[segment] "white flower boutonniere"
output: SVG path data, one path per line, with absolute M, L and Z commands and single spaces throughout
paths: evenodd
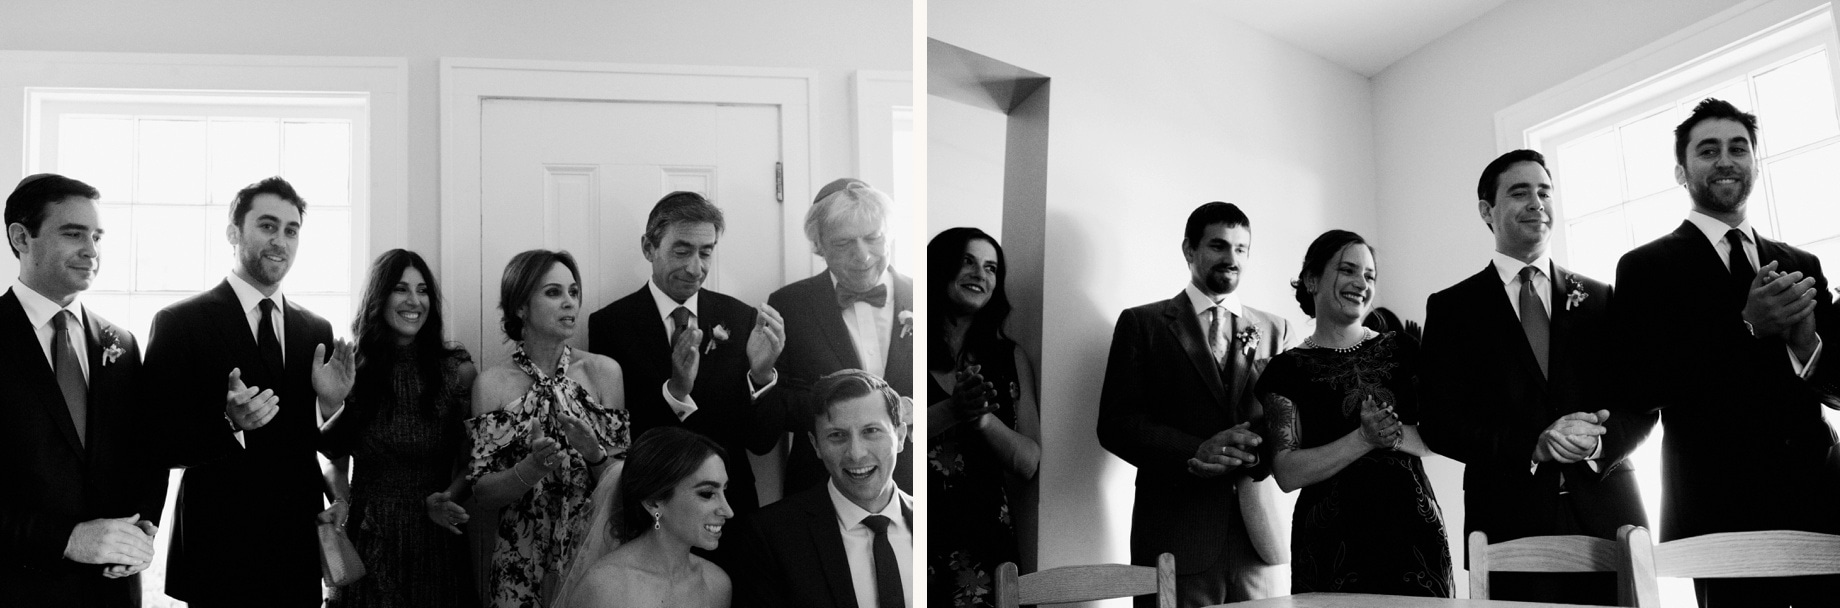
M 125 353 L 125 350 L 120 344 L 119 338 L 112 329 L 104 329 L 104 335 L 107 342 L 102 353 L 103 363 L 104 366 L 114 362 Z
M 904 310 L 899 312 L 897 319 L 901 326 L 901 332 L 898 336 L 902 339 L 906 339 L 912 334 L 913 328 L 913 312 L 910 310 Z
M 1243 354 L 1250 356 L 1254 354 L 1260 343 L 1262 335 L 1257 325 L 1253 325 L 1236 333 L 1234 340 L 1239 343 Z
M 1568 289 L 1566 307 L 1568 311 L 1581 304 L 1589 295 L 1584 290 L 1581 281 L 1575 276 L 1568 278 Z
M 730 335 L 724 325 L 719 324 L 711 330 L 711 338 L 704 348 L 703 353 L 705 355 L 713 351 L 719 345 L 725 342 L 729 339 Z

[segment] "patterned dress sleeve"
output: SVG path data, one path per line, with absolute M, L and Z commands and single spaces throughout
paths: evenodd
M 466 476 L 469 482 L 476 482 L 486 474 L 507 469 L 513 466 L 529 452 L 528 442 L 520 441 L 530 416 L 530 408 L 523 407 L 525 399 L 521 397 L 502 408 L 467 420 L 466 426 L 472 445 Z

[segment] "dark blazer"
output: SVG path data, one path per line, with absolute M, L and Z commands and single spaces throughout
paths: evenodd
M 1267 456 L 1256 466 L 1230 474 L 1205 479 L 1188 473 L 1187 462 L 1208 437 L 1245 421 L 1252 422 L 1254 431 L 1265 437 L 1263 409 L 1253 392 L 1263 362 L 1276 354 L 1288 340 L 1288 322 L 1282 318 L 1244 306 L 1244 318 L 1259 329 L 1261 339 L 1251 357 L 1239 356 L 1230 385 L 1223 381 L 1208 350 L 1207 340 L 1196 320 L 1198 314 L 1184 292 L 1174 298 L 1123 310 L 1117 322 L 1104 377 L 1097 431 L 1101 446 L 1138 468 L 1131 534 L 1133 564 L 1155 563 L 1156 556 L 1165 551 L 1174 554 L 1179 574 L 1190 574 L 1210 570 L 1227 544 L 1227 510 L 1240 508 L 1234 486 L 1243 478 L 1263 479 L 1269 473 Z M 1289 521 L 1279 514 L 1269 514 L 1265 521 Z
M 1425 410 L 1419 431 L 1430 449 L 1464 463 L 1465 533 L 1482 529 L 1493 543 L 1534 535 L 1585 534 L 1613 540 L 1621 524 L 1648 525 L 1627 457 L 1654 425 L 1654 416 L 1621 400 L 1619 387 L 1629 380 L 1616 355 L 1616 337 L 1609 313 L 1613 292 L 1611 286 L 1554 265 L 1550 296 L 1549 375 L 1541 372 L 1495 266 L 1490 264 L 1473 276 L 1428 298 L 1421 379 Z M 1532 453 L 1542 431 L 1565 414 L 1611 410 L 1596 472 L 1584 463 L 1546 463 L 1533 470 Z M 1553 521 L 1568 500 L 1580 517 L 1572 521 Z M 1574 305 L 1570 303 L 1574 291 L 1584 294 Z
M 40 348 L 17 294 L 9 289 L 0 301 L 0 401 L 6 424 L 0 424 L 0 461 L 9 465 L 8 498 L 0 502 L 0 584 L 7 601 L 29 606 L 140 606 L 140 578 L 105 579 L 102 566 L 78 564 L 62 557 L 73 527 L 88 520 L 134 516 L 158 521 L 163 503 L 167 471 L 146 458 L 145 426 L 149 414 L 133 388 L 141 367 L 140 349 L 133 335 L 86 308 L 84 342 L 89 370 L 86 437 L 80 441 L 51 365 Z M 105 363 L 102 352 L 112 344 L 123 350 L 116 360 Z
M 847 556 L 843 544 L 838 515 L 824 483 L 762 508 L 750 517 L 736 520 L 737 532 L 731 540 L 724 540 L 721 549 L 735 552 L 730 562 L 740 566 L 728 570 L 734 583 L 733 607 L 738 608 L 858 608 Z M 912 497 L 897 492 L 909 529 L 913 530 Z M 906 592 L 911 599 L 913 591 L 907 588 Z
M 285 369 L 269 369 L 258 353 L 256 342 L 232 287 L 225 281 L 212 289 L 165 308 L 155 315 L 147 354 L 144 395 L 158 407 L 167 427 L 165 456 L 174 465 L 187 467 L 177 503 L 167 587 L 170 596 L 189 602 L 318 606 L 321 594 L 315 517 L 323 508 L 324 483 L 315 455 L 322 442 L 315 421 L 316 397 L 311 381 L 315 346 L 333 342 L 330 324 L 287 298 L 285 310 Z M 279 397 L 279 411 L 264 427 L 243 433 L 248 447 L 239 447 L 223 411 L 230 369 L 239 367 L 244 384 L 274 390 Z
M 1727 262 L 1690 221 L 1679 228 L 1622 256 L 1617 269 L 1618 296 L 1611 311 L 1626 331 L 1625 352 L 1647 394 L 1640 405 L 1661 410 L 1664 429 L 1662 539 L 1669 540 L 1716 532 L 1774 529 L 1838 531 L 1831 501 L 1840 479 L 1823 465 L 1835 438 L 1822 416 L 1822 403 L 1840 404 L 1840 349 L 1840 316 L 1816 256 L 1774 240 L 1758 238 L 1756 268 L 1778 261 L 1781 273 L 1800 271 L 1817 279 L 1817 330 L 1824 344 L 1822 359 L 1809 381 L 1796 376 L 1783 340 L 1753 337 L 1741 318 L 1742 301 L 1726 290 Z
M 752 428 L 755 407 L 746 377 L 750 368 L 746 346 L 755 322 L 756 310 L 733 297 L 704 289 L 699 292 L 697 325 L 704 333 L 704 346 L 714 342 L 713 328 L 724 326 L 730 338 L 702 355 L 691 396 L 699 409 L 680 422 L 662 395 L 661 386 L 671 378 L 672 366 L 665 321 L 660 318 L 649 288 L 642 286 L 639 290 L 604 307 L 590 316 L 589 351 L 609 356 L 619 363 L 624 374 L 626 408 L 630 413 L 634 440 L 652 428 L 680 425 L 710 437 L 729 453 L 725 463 L 729 477 L 726 497 L 737 516 L 759 507 L 753 472 L 745 451 Z
M 752 448 L 757 454 L 769 451 L 782 433 L 791 432 L 793 436 L 783 487 L 787 496 L 822 483 L 829 478 L 808 440 L 811 387 L 824 375 L 843 369 L 862 368 L 836 300 L 834 287 L 827 271 L 783 287 L 769 296 L 768 303 L 784 316 L 786 343 L 777 361 L 778 385 L 758 403 L 756 432 Z M 884 378 L 900 396 L 912 397 L 914 332 L 904 332 L 899 316 L 901 311 L 913 311 L 913 279 L 893 272 L 894 292 L 888 304 L 895 312 Z M 894 478 L 899 488 L 912 494 L 912 432 L 898 457 Z

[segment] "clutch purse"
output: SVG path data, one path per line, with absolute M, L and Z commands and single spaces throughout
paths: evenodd
M 1243 521 L 1248 534 L 1248 540 L 1262 561 L 1273 566 L 1287 564 L 1291 562 L 1289 515 L 1294 507 L 1295 497 L 1286 495 L 1278 486 L 1274 477 L 1268 476 L 1262 480 L 1254 480 L 1249 477 L 1242 477 L 1236 485 L 1236 493 Z
M 343 587 L 363 577 L 365 573 L 365 568 L 354 546 L 349 539 L 343 528 L 334 523 L 327 522 L 318 524 L 318 537 L 323 578 L 330 587 Z

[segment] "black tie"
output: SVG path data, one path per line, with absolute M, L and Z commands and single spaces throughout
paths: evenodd
M 1536 292 L 1533 282 L 1537 269 L 1533 266 L 1524 266 L 1520 273 L 1521 287 L 1518 300 L 1521 324 L 1544 377 L 1548 375 L 1549 357 L 1550 318 Z
M 1756 273 L 1743 247 L 1744 240 L 1741 231 L 1735 228 L 1727 231 L 1726 238 L 1730 246 L 1728 258 L 1728 266 L 1730 273 L 1731 290 L 1737 294 L 1737 299 L 1741 303 L 1747 299 L 1750 285 Z
M 264 298 L 260 303 L 260 308 L 262 313 L 257 332 L 258 349 L 264 363 L 277 377 L 284 372 L 284 368 L 282 350 L 273 327 L 273 312 L 276 305 L 272 299 Z
M 674 328 L 671 334 L 670 343 L 674 347 L 679 336 L 687 327 L 691 314 L 687 307 L 680 306 L 671 312 Z
M 74 314 L 67 310 L 62 310 L 53 318 L 54 334 L 52 344 L 55 374 L 68 408 L 80 442 L 86 440 L 87 388 L 76 352 L 73 348 L 69 328 L 69 320 L 74 318 Z
M 874 532 L 873 549 L 873 565 L 877 588 L 878 608 L 905 608 L 904 592 L 896 556 L 887 535 L 887 529 L 892 520 L 882 515 L 870 515 L 861 521 Z

